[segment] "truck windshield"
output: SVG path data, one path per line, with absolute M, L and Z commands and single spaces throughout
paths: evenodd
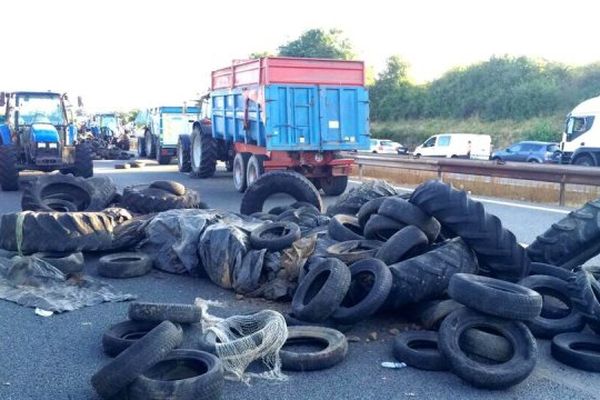
M 116 132 L 117 128 L 117 120 L 116 116 L 101 116 L 99 125 L 101 129 L 102 128 L 105 127 L 110 129 L 111 131 Z
M 39 95 L 22 95 L 17 98 L 18 112 L 19 112 L 18 123 L 21 125 L 30 125 L 36 123 L 48 123 L 54 125 L 65 125 L 65 120 L 63 107 L 59 96 Z

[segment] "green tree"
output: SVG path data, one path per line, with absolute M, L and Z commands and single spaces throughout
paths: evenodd
M 335 29 L 331 29 L 327 31 L 322 29 L 311 29 L 304 32 L 300 37 L 285 44 L 279 47 L 278 52 L 280 56 L 317 58 L 325 58 L 349 60 L 355 57 L 351 44 L 347 38 L 343 37 L 341 30 Z
M 249 54 L 249 59 L 255 59 L 267 57 L 274 55 L 269 51 L 260 51 L 258 52 L 254 52 Z
M 379 75 L 375 82 L 370 88 L 370 93 L 371 115 L 374 120 L 393 120 L 402 118 L 417 117 L 420 112 L 420 104 L 421 90 L 413 85 L 411 83 L 408 76 L 409 64 L 403 60 L 398 56 L 392 56 L 387 60 L 385 69 Z

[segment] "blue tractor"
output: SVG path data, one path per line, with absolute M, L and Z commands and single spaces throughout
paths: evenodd
M 87 143 L 77 143 L 77 127 L 69 121 L 66 104 L 67 96 L 51 92 L 21 92 L 5 93 L 1 92 L 0 97 L 0 107 L 5 107 L 4 119 L 0 124 L 0 185 L 4 191 L 11 191 L 18 190 L 18 180 L 19 172 L 25 170 L 36 170 L 48 172 L 59 169 L 62 173 L 71 173 L 77 176 L 88 177 L 93 176 L 93 162 L 91 149 Z

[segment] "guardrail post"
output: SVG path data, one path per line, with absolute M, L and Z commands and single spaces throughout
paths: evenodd
M 443 181 L 442 169 L 441 166 L 438 165 L 437 168 L 437 175 L 439 180 L 442 181 Z
M 565 182 L 566 178 L 565 175 L 562 175 L 561 178 L 559 193 L 559 206 L 564 206 L 565 204 L 565 195 L 566 187 Z
M 359 163 L 358 165 L 359 175 L 359 180 L 362 181 L 363 179 L 363 165 Z

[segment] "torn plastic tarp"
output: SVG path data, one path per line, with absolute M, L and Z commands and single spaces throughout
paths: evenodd
M 69 311 L 106 302 L 117 302 L 135 299 L 135 296 L 118 292 L 108 284 L 86 277 L 77 276 L 67 279 L 66 275 L 43 260 L 33 257 L 21 257 L 17 256 L 10 259 L 6 258 L 0 258 L 0 299 L 11 301 L 24 306 L 56 312 L 62 312 Z

